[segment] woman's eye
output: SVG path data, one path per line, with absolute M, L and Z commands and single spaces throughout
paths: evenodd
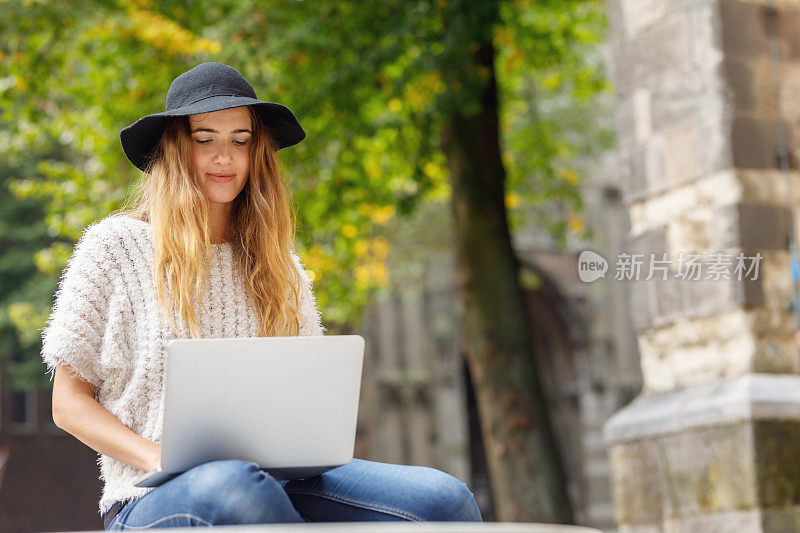
M 207 144 L 209 143 L 213 141 L 210 139 L 195 139 L 197 143 L 202 144 Z M 242 146 L 246 145 L 249 141 L 242 141 L 234 140 L 233 143 L 238 146 Z

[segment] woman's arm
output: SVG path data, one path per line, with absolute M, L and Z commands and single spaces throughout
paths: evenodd
M 74 376 L 66 366 L 58 365 L 55 370 L 52 402 L 54 423 L 60 428 L 71 434 L 88 446 L 98 452 L 145 471 L 153 470 L 160 465 L 160 446 L 140 436 L 127 427 L 116 417 L 96 401 L 92 385 Z

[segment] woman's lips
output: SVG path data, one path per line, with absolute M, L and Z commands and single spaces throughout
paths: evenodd
M 235 176 L 235 174 L 229 173 L 205 173 L 212 181 L 219 183 L 223 183 L 230 182 Z

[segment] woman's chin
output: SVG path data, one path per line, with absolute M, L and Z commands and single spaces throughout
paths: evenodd
M 209 194 L 207 196 L 209 203 L 216 204 L 228 204 L 232 202 L 236 198 L 236 194 Z

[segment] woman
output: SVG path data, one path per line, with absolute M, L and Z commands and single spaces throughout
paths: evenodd
M 306 134 L 290 110 L 279 104 L 259 101 L 249 83 L 231 66 L 205 62 L 174 79 L 169 89 L 164 112 L 143 117 L 121 131 L 122 146 L 129 160 L 145 173 L 133 206 L 91 224 L 80 237 L 60 284 L 52 314 L 43 335 L 42 357 L 54 375 L 53 417 L 56 424 L 98 452 L 104 491 L 98 505 L 107 529 L 313 521 L 428 520 L 481 521 L 479 510 L 466 484 L 433 468 L 388 464 L 357 459 L 316 477 L 280 482 L 251 462 L 240 460 L 214 461 L 197 466 L 156 488 L 136 488 L 132 481 L 159 465 L 163 409 L 163 380 L 166 343 L 173 338 L 208 337 L 320 335 L 324 332 L 309 279 L 294 249 L 294 219 L 276 151 L 300 142 Z

